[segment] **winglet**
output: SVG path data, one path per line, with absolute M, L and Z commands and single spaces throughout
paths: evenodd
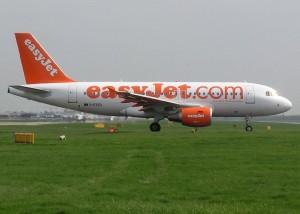
M 27 84 L 50 83 L 75 82 L 72 79 L 65 75 L 61 68 L 58 66 L 50 56 L 33 36 L 29 33 L 15 33 L 15 35 L 18 47 L 25 78 Z

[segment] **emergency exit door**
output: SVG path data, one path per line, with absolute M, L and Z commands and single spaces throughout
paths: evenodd
M 68 90 L 68 103 L 77 103 L 77 86 L 75 85 L 69 85 Z

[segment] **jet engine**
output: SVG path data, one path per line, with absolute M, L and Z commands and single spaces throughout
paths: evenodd
M 173 115 L 168 116 L 168 119 L 171 121 L 180 122 L 184 125 L 186 126 L 197 127 L 201 127 L 210 126 L 212 117 L 212 108 L 210 107 L 184 107 L 179 109 L 179 112 Z

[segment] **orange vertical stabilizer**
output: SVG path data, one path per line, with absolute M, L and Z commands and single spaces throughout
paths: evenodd
M 26 84 L 51 83 L 75 82 L 72 79 L 65 75 L 61 68 L 58 66 L 50 56 L 33 36 L 29 33 L 15 33 L 16 39 L 23 68 Z

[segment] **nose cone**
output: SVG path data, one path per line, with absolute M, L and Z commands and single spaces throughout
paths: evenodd
M 292 110 L 293 105 L 291 101 L 287 99 L 286 98 L 285 105 L 287 109 L 288 112 L 291 108 Z
M 281 103 L 280 101 L 282 108 L 282 109 L 284 112 L 289 111 L 292 107 L 293 106 L 291 101 L 286 98 L 282 97 L 281 99 Z

